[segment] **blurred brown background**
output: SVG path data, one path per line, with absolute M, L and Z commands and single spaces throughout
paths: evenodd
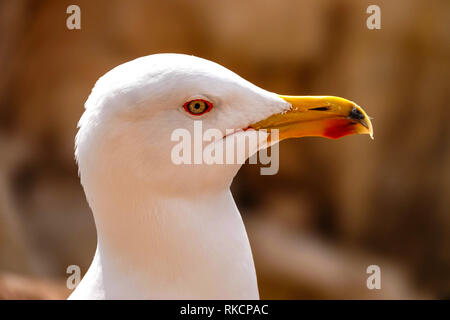
M 73 157 L 73 144 L 77 122 L 83 111 L 83 106 L 97 78 L 115 66 L 140 56 L 161 52 L 172 52 L 192 54 L 218 62 L 265 89 L 284 94 L 322 94 L 342 96 L 358 102 L 373 118 L 375 141 L 365 136 L 351 136 L 337 141 L 309 138 L 283 142 L 280 149 L 280 172 L 274 176 L 260 176 L 258 166 L 244 166 L 234 181 L 233 193 L 246 223 L 254 254 L 262 298 L 376 298 L 450 298 L 450 155 L 449 151 L 450 51 L 450 1 L 397 0 L 393 1 L 293 0 L 89 1 L 15 1 L 0 2 L 0 233 L 0 298 L 61 298 L 69 293 L 64 289 L 67 265 L 77 264 L 85 273 L 95 250 L 96 239 L 94 223 L 77 176 L 77 170 Z M 66 7 L 75 3 L 81 7 L 81 30 L 66 29 Z M 382 290 L 368 290 L 366 268 L 373 263 L 381 267 Z M 372 3 L 381 7 L 381 30 L 368 30 L 366 9 Z

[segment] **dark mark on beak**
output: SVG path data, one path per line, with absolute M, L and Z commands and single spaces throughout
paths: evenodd
M 354 106 L 349 115 L 350 120 L 351 119 L 356 120 L 360 120 L 364 119 L 364 115 L 356 108 Z
M 320 107 L 310 108 L 307 110 L 320 111 L 325 111 L 329 110 L 329 107 L 323 106 L 325 107 Z
M 369 129 L 369 128 L 365 120 L 364 119 L 365 117 L 357 108 L 353 107 L 349 115 L 349 118 L 357 121 L 365 127 Z

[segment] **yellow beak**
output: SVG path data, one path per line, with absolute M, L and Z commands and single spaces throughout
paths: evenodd
M 335 139 L 348 135 L 355 134 L 369 134 L 373 139 L 373 131 L 371 122 L 364 110 L 353 102 L 339 97 L 329 96 L 279 96 L 291 104 L 291 108 L 283 113 L 275 114 L 263 120 L 251 125 L 250 127 L 257 130 L 262 129 L 279 129 L 279 141 L 289 138 L 311 136 L 317 136 Z

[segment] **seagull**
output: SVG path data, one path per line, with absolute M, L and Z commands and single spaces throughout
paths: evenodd
M 268 134 L 265 142 L 256 147 L 262 149 L 288 138 L 310 136 L 317 136 L 335 139 L 352 134 L 373 134 L 372 124 L 366 113 L 352 101 L 332 96 L 284 96 L 267 91 L 249 82 L 221 65 L 198 57 L 183 54 L 161 53 L 135 59 L 114 68 L 99 78 L 85 104 L 85 110 L 78 124 L 78 131 L 75 141 L 75 154 L 81 182 L 94 217 L 97 233 L 97 248 L 89 269 L 68 299 L 259 299 L 257 280 L 251 249 L 245 227 L 230 190 L 231 183 L 242 164 L 176 164 L 170 159 L 174 143 L 171 139 L 172 132 L 180 128 L 193 132 L 195 122 L 201 121 L 205 130 L 213 128 L 223 133 L 220 141 L 255 135 L 261 131 L 278 130 L 277 139 Z M 229 128 L 234 130 L 232 134 L 227 134 Z

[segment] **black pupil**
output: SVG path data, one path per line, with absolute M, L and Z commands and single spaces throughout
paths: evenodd
M 190 104 L 191 111 L 194 113 L 199 114 L 203 112 L 204 112 L 205 107 L 201 101 L 197 101 Z

